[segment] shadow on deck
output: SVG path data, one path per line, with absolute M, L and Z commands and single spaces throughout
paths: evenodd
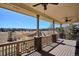
M 27 55 L 24 56 L 56 56 L 54 55 L 44 51 L 38 51 L 40 52 L 35 51 Z
M 75 56 L 79 56 L 79 37 L 75 38 L 77 39 L 76 45 Z

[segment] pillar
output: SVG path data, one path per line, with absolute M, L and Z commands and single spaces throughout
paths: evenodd
M 62 28 L 62 24 L 60 24 L 60 28 Z
M 37 35 L 39 38 L 39 19 L 40 15 L 37 15 Z
M 59 36 L 60 38 L 64 39 L 65 38 L 64 31 L 65 30 L 62 30 L 60 31 Z M 61 30 L 62 29 L 63 28 L 61 23 L 60 25 Z
M 52 42 L 56 42 L 57 40 L 57 36 L 56 38 L 57 35 L 55 33 L 55 21 L 53 19 L 53 31 L 52 38 Z
M 42 44 L 41 39 L 42 39 L 39 34 L 39 19 L 40 15 L 37 15 L 37 35 L 38 36 L 34 37 L 34 44 L 35 48 L 39 53 L 42 49 Z
M 55 34 L 55 23 L 53 19 L 53 34 Z

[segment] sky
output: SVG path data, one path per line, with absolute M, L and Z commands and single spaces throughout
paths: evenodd
M 36 18 L 35 18 L 31 16 L 26 15 L 12 11 L 6 9 L 0 8 L 0 28 L 25 28 L 36 29 Z M 51 25 L 51 23 L 44 20 L 40 20 L 40 26 L 38 27 L 43 28 L 49 28 Z M 59 25 L 56 25 L 56 27 L 59 27 Z

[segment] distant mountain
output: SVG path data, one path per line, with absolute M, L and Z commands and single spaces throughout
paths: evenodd
M 20 28 L 0 28 L 0 31 L 4 32 L 9 31 L 36 31 L 36 29 L 32 29 Z M 43 29 L 39 29 L 42 31 L 51 30 L 49 28 L 45 28 Z

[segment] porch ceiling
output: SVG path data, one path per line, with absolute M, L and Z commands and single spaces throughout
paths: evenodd
M 62 22 L 63 23 L 68 23 L 79 22 L 79 3 L 60 3 L 57 5 L 48 4 L 47 9 L 45 12 L 45 14 L 49 15 L 49 16 L 58 20 Z M 44 9 L 42 5 L 39 5 L 35 7 L 32 6 L 36 4 L 26 4 L 33 8 L 39 11 L 44 12 Z M 69 17 L 68 18 L 73 20 L 70 22 L 65 22 L 65 17 Z
M 56 18 L 51 17 L 46 14 L 45 14 L 40 11 L 35 9 L 28 4 L 26 3 L 4 3 L 0 4 L 1 9 L 2 8 L 4 8 L 17 12 L 22 13 L 26 15 L 30 15 L 31 16 L 36 17 L 37 13 L 38 14 L 40 15 L 40 19 L 46 20 L 50 22 L 52 22 L 52 20 L 55 20 L 56 23 L 61 23 L 61 21 L 54 19 Z
M 18 12 L 25 14 L 30 15 L 34 17 L 36 17 L 37 14 L 41 15 L 40 19 L 42 19 L 46 20 L 50 22 L 52 22 L 52 20 L 55 20 L 56 23 L 63 23 L 61 24 L 67 23 L 71 23 L 69 22 L 65 22 L 64 17 L 71 17 L 72 21 L 71 19 L 72 24 L 74 22 L 79 22 L 79 3 L 60 3 L 57 5 L 53 5 L 49 4 L 47 7 L 47 10 L 46 10 L 44 15 L 44 8 L 41 6 L 43 5 L 41 5 L 34 7 L 32 6 L 37 3 L 8 3 L 6 4 L 0 4 L 0 7 L 5 8 Z

